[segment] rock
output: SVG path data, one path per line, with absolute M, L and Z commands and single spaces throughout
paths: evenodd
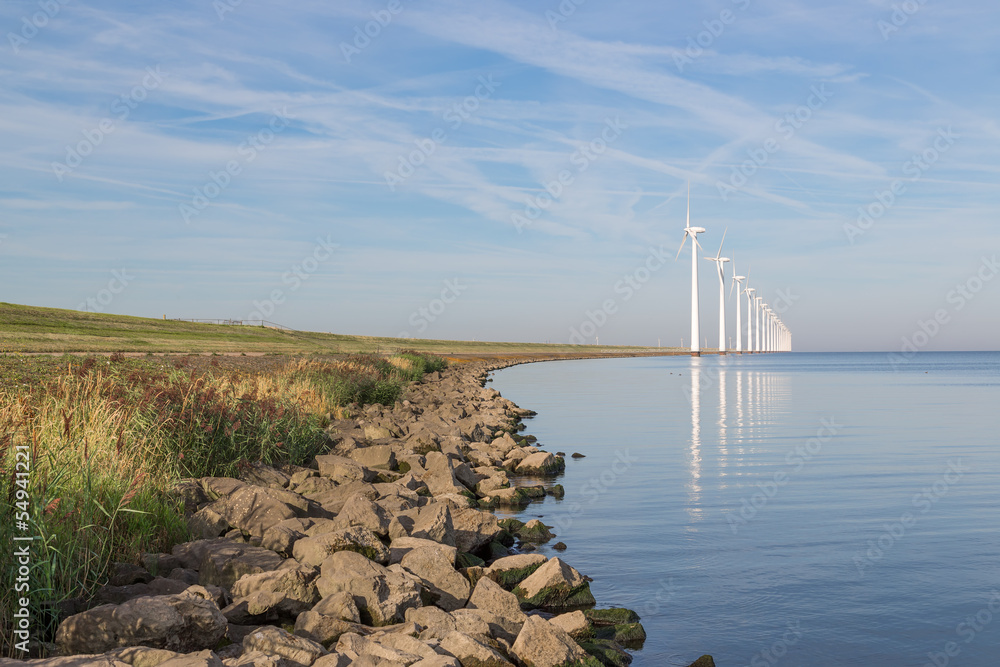
M 611 667 L 626 667 L 632 663 L 633 658 L 621 645 L 611 641 L 594 639 L 580 641 L 579 645 L 592 656 L 598 660 L 600 664 Z
M 423 481 L 433 496 L 439 496 L 451 494 L 460 494 L 468 491 L 468 488 L 461 484 L 455 476 L 454 461 L 439 452 L 430 452 L 427 456 L 426 472 L 421 476 L 421 481 Z
M 388 445 L 373 445 L 366 447 L 354 450 L 348 456 L 363 467 L 375 470 L 395 470 L 397 466 L 396 456 L 392 448 Z
M 453 568 L 454 556 L 444 551 L 439 546 L 416 548 L 403 557 L 400 564 L 407 570 L 420 578 L 424 588 L 423 600 L 425 604 L 434 604 L 447 612 L 464 607 L 470 597 L 470 585 L 468 580 Z
M 570 456 L 572 456 L 572 458 L 577 459 L 586 458 L 586 456 L 580 453 L 574 453 Z
M 530 503 L 531 499 L 522 489 L 513 487 L 499 489 L 491 494 L 491 498 L 494 498 L 501 506 L 510 507 L 522 507 Z
M 562 541 L 558 542 L 552 546 L 553 549 L 559 551 L 564 551 L 568 548 L 566 544 Z
M 578 641 L 589 638 L 593 635 L 590 625 L 583 611 L 578 610 L 569 613 L 558 615 L 550 619 L 551 622 L 564 630 L 569 636 Z
M 389 549 L 389 564 L 400 563 L 405 555 L 414 549 L 425 548 L 431 548 L 439 550 L 445 558 L 452 566 L 455 564 L 458 553 L 456 548 L 427 539 L 412 537 L 398 537 L 391 542 Z
M 556 484 L 547 489 L 547 494 L 557 499 L 562 499 L 565 495 L 565 491 L 564 487 L 560 484 Z
M 540 568 L 548 559 L 542 554 L 519 554 L 502 558 L 493 562 L 485 571 L 485 576 L 496 582 L 504 589 L 510 591 Z
M 223 662 L 212 650 L 204 650 L 199 652 L 190 653 L 186 655 L 178 655 L 158 664 L 158 667 L 223 667 Z M 140 667 L 138 666 L 133 663 L 133 667 Z
M 238 489 L 224 501 L 222 515 L 229 524 L 239 529 L 243 534 L 261 537 L 268 528 L 284 520 L 307 515 L 309 506 L 307 500 L 297 494 L 291 492 L 247 485 Z
M 456 546 L 456 535 L 451 511 L 445 503 L 432 503 L 420 509 L 409 533 L 411 537 L 428 539 L 451 546 Z
M 390 516 L 384 509 L 371 500 L 363 496 L 355 496 L 346 502 L 340 512 L 334 520 L 337 528 L 345 528 L 356 525 L 364 527 L 379 536 L 387 537 L 389 533 Z
M 591 623 L 595 626 L 611 626 L 639 622 L 640 618 L 637 613 L 629 609 L 623 608 L 609 608 L 607 609 L 587 609 L 582 612 Z
M 153 580 L 154 576 L 145 568 L 135 564 L 117 562 L 112 564 L 108 584 L 114 586 L 121 586 L 130 585 L 138 583 L 148 583 Z
M 455 535 L 455 545 L 460 551 L 472 553 L 491 542 L 500 534 L 501 530 L 497 518 L 492 513 L 469 508 L 451 511 Z
M 247 635 L 243 640 L 243 647 L 245 652 L 258 651 L 270 655 L 281 656 L 289 667 L 309 667 L 320 657 L 328 653 L 322 645 L 302 637 L 297 637 L 282 629 L 272 626 L 264 626 Z
M 533 519 L 525 524 L 516 534 L 522 540 L 530 542 L 544 542 L 556 536 L 538 519 Z
M 119 649 L 104 654 L 108 660 L 127 664 L 133 667 L 155 667 L 173 658 L 180 657 L 184 655 L 173 651 L 138 646 Z M 32 665 L 42 666 L 50 661 L 32 661 Z M 6 665 L 3 659 L 0 659 L 0 665 Z M 24 662 L 16 664 L 24 665 Z
M 279 488 L 287 488 L 291 481 L 291 476 L 288 474 L 266 465 L 260 462 L 256 462 L 243 469 L 240 476 L 241 480 L 250 485 L 254 485 L 262 487 Z
M 457 629 L 457 625 L 454 617 L 448 613 L 434 606 L 427 606 L 416 608 L 408 609 L 405 616 L 407 621 L 414 623 L 424 629 L 433 629 L 439 631 L 436 636 L 442 637 L 449 632 Z
M 245 601 L 249 615 L 263 615 L 273 611 L 285 616 L 294 616 L 313 607 L 320 599 L 314 580 L 318 573 L 315 569 L 301 566 L 293 568 L 285 568 L 274 571 L 245 575 L 235 582 L 232 588 L 234 603 Z
M 237 657 L 223 660 L 224 667 L 287 667 L 283 659 L 275 655 L 269 655 L 259 651 L 243 652 L 241 644 L 232 644 L 231 647 L 235 647 L 234 651 L 238 649 L 241 654 Z
M 714 660 L 711 655 L 706 654 L 700 657 L 687 667 L 715 667 Z
M 342 591 L 348 592 L 355 598 L 363 624 L 375 626 L 384 626 L 404 620 L 406 609 L 420 606 L 420 585 L 404 575 L 386 568 L 354 552 L 342 551 L 332 555 L 323 562 L 317 588 L 323 598 Z
M 538 452 L 527 456 L 518 463 L 516 470 L 517 474 L 540 475 L 553 475 L 562 472 L 565 468 L 564 459 L 547 452 Z
M 332 480 L 325 477 L 313 476 L 303 478 L 300 482 L 294 483 L 291 489 L 304 497 L 315 500 L 317 496 L 337 488 L 337 483 Z
M 378 477 L 376 472 L 366 468 L 350 458 L 333 455 L 317 455 L 315 459 L 321 477 L 327 478 L 342 484 L 355 481 L 372 482 Z
M 333 644 L 345 633 L 358 632 L 363 628 L 360 624 L 321 614 L 315 611 L 306 611 L 299 614 L 294 625 L 294 634 L 326 646 Z
M 227 623 L 216 603 L 199 596 L 182 593 L 177 595 L 144 597 L 128 601 L 120 605 L 103 605 L 70 617 L 61 623 L 56 634 L 56 643 L 64 654 L 100 653 L 125 646 L 144 646 L 186 653 L 214 647 L 226 633 Z
M 449 656 L 438 655 L 432 658 L 426 658 L 412 664 L 410 667 L 462 667 L 461 663 L 456 659 Z
M 546 620 L 540 616 L 530 616 L 526 620 L 511 649 L 511 653 L 521 663 L 530 667 L 560 667 L 566 665 L 594 665 L 600 667 L 601 663 L 586 653 L 561 627 Z
M 380 659 L 377 664 L 383 664 L 387 661 L 394 661 L 405 666 L 423 658 L 436 656 L 435 652 L 427 646 L 412 638 L 405 635 L 386 635 L 385 638 L 394 637 L 385 641 L 380 641 L 373 637 L 366 637 L 353 633 L 345 633 L 339 638 L 335 650 L 340 653 L 349 655 L 353 653 L 359 656 L 369 656 Z M 404 639 L 410 639 L 409 644 Z
M 234 583 L 242 576 L 275 570 L 281 566 L 283 559 L 272 551 L 258 547 L 222 540 L 223 544 L 216 544 L 207 549 L 199 568 L 199 583 L 204 586 L 209 585 L 219 586 L 226 589 L 231 589 Z
M 352 595 L 347 592 L 338 592 L 322 599 L 313 609 L 315 612 L 352 623 L 360 623 L 361 619 L 358 608 Z
M 494 649 L 461 632 L 451 631 L 441 639 L 439 646 L 442 651 L 458 660 L 463 667 L 512 667 L 512 663 Z
M 307 536 L 308 529 L 314 525 L 314 520 L 307 518 L 295 518 L 282 521 L 268 528 L 263 535 L 260 546 L 287 557 L 292 555 L 295 542 Z
M 156 577 L 148 583 L 140 583 L 123 586 L 103 586 L 94 593 L 91 604 L 95 606 L 106 604 L 120 604 L 135 598 L 157 595 L 168 595 L 179 594 L 188 588 L 191 584 L 186 581 L 160 577 Z
M 622 624 L 599 627 L 595 628 L 594 635 L 595 639 L 609 640 L 630 647 L 640 647 L 646 639 L 646 633 L 643 627 L 639 622 Z
M 353 525 L 348 527 L 321 534 L 314 537 L 307 537 L 296 542 L 293 551 L 294 558 L 304 564 L 317 568 L 332 554 L 339 551 L 353 551 L 381 564 L 389 564 L 390 552 L 375 533 L 362 525 Z
M 501 637 L 511 642 L 516 639 L 527 617 L 521 609 L 518 598 L 513 594 L 503 589 L 495 582 L 487 578 L 483 578 L 478 581 L 468 603 L 468 608 L 486 611 L 484 618 L 490 624 L 491 635 Z
M 589 584 L 579 572 L 558 558 L 553 558 L 520 583 L 513 591 L 520 599 L 522 608 L 561 608 L 594 604 L 595 602 L 589 588 Z
M 206 498 L 213 501 L 222 498 L 226 498 L 240 488 L 246 485 L 245 483 L 236 479 L 224 477 L 205 477 L 197 481 L 203 491 Z
M 219 500 L 200 509 L 187 519 L 187 526 L 192 536 L 199 539 L 209 539 L 218 537 L 230 529 L 230 525 L 221 512 L 225 512 L 225 500 Z

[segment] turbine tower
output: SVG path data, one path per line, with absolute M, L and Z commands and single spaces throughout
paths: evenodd
M 761 303 L 763 298 L 759 296 L 754 297 L 756 320 L 756 348 L 757 352 L 763 352 L 761 334 Z
M 758 351 L 754 344 L 753 329 L 753 319 L 754 321 L 753 310 L 755 288 L 749 287 L 749 281 L 747 280 L 748 286 L 744 291 L 747 295 L 748 304 L 747 313 L 747 317 L 748 321 L 747 326 L 747 346 L 748 352 L 753 353 Z
M 746 278 L 743 276 L 736 275 L 735 264 L 733 260 L 733 273 L 732 284 L 730 292 L 730 298 L 734 289 L 737 291 L 736 308 L 736 343 L 735 352 L 739 354 L 743 353 L 742 344 L 742 316 L 741 314 L 742 282 Z
M 690 227 L 690 182 L 688 184 L 687 223 L 684 231 L 685 233 L 675 261 L 679 256 L 689 235 L 692 239 L 692 289 L 691 312 L 691 345 L 690 352 L 692 356 L 700 356 L 699 298 L 698 287 L 698 276 L 697 257 L 698 251 L 701 247 L 697 240 L 697 234 L 706 232 L 705 228 L 699 227 Z
M 726 228 L 716 257 L 706 257 L 705 259 L 716 263 L 720 285 L 719 326 L 719 344 L 718 353 L 722 355 L 726 354 L 726 323 L 725 308 L 726 296 L 725 289 L 724 264 L 731 259 L 720 256 L 727 230 Z

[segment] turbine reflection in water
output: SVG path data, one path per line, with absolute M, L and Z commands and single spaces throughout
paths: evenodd
M 688 493 L 689 499 L 687 511 L 693 520 L 698 521 L 702 519 L 701 497 L 702 491 L 701 483 L 702 467 L 701 442 L 701 400 L 700 391 L 702 358 L 698 357 L 690 357 L 690 397 L 692 421 L 692 430 L 689 455 L 690 479 L 688 486 Z

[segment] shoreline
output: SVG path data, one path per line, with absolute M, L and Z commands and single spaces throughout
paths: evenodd
M 207 478 L 181 481 L 175 489 L 186 505 L 189 526 L 199 539 L 175 546 L 170 554 L 146 554 L 143 567 L 122 565 L 95 600 L 105 605 L 78 610 L 63 621 L 56 637 L 60 652 L 110 664 L 175 667 L 201 665 L 236 667 L 272 664 L 276 655 L 295 667 L 331 667 L 379 660 L 422 667 L 474 664 L 592 665 L 629 663 L 624 646 L 640 647 L 645 635 L 637 616 L 628 610 L 584 611 L 601 605 L 590 593 L 588 578 L 560 559 L 530 553 L 531 546 L 552 538 L 541 521 L 498 520 L 493 509 L 521 510 L 547 490 L 528 481 L 559 476 L 566 462 L 536 446 L 534 437 L 524 434 L 523 418 L 533 415 L 485 386 L 490 373 L 522 363 L 580 359 L 686 355 L 685 352 L 533 355 L 446 355 L 453 364 L 410 385 L 394 406 L 352 406 L 326 430 L 329 454 L 317 456 L 312 468 L 251 466 L 240 478 Z M 151 627 L 138 634 L 124 619 L 137 617 Z M 65 658 L 48 658 L 30 664 L 66 665 Z M 183 623 L 164 626 L 168 608 Z M 712 665 L 705 655 L 692 665 Z M 557 484 L 548 493 L 563 493 Z

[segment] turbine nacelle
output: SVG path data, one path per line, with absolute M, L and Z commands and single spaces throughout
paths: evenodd
M 700 227 L 686 227 L 684 231 L 690 234 L 695 234 L 702 233 L 706 232 L 706 228 Z

